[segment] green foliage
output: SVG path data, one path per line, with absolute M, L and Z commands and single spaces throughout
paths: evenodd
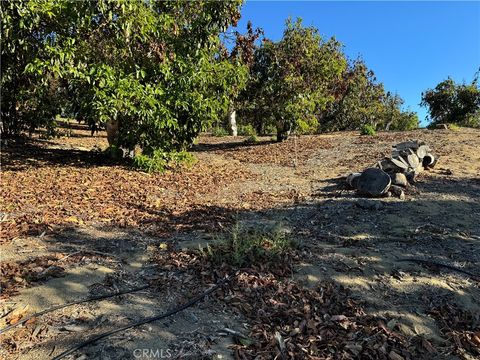
M 382 106 L 381 97 L 384 92 L 383 85 L 377 83 L 373 71 L 369 70 L 363 61 L 357 60 L 345 70 L 336 92 L 336 99 L 326 111 L 322 124 L 322 130 L 330 131 L 333 130 L 350 130 L 359 129 L 366 124 L 376 124 L 378 120 L 378 116 Z
M 245 143 L 250 143 L 248 144 L 257 143 L 258 141 L 258 137 L 254 134 L 255 135 L 250 135 L 246 140 L 245 138 Z
M 145 156 L 153 156 L 155 150 L 170 152 L 183 151 L 200 132 L 225 115 L 232 95 L 244 86 L 247 75 L 246 67 L 238 63 L 221 59 L 219 35 L 238 20 L 241 1 L 217 2 L 209 1 L 177 2 L 130 0 L 70 1 L 66 0 L 33 0 L 2 3 L 2 133 L 12 134 L 46 125 L 62 109 L 75 114 L 77 119 L 96 127 L 111 123 L 119 126 L 112 143 L 119 148 L 132 149 L 140 145 Z
M 105 148 L 104 154 L 108 156 L 109 158 L 117 160 L 123 158 L 123 150 L 117 146 L 113 144 L 112 143 L 106 150 Z
M 411 130 L 417 128 L 419 124 L 417 115 L 412 112 L 402 110 L 403 101 L 397 94 L 393 95 L 389 92 L 385 93 L 383 84 L 378 82 L 373 72 L 367 68 L 364 62 L 360 60 L 355 60 L 345 71 L 334 92 L 335 99 L 322 116 L 321 127 L 322 131 L 336 131 L 361 129 L 364 125 L 369 124 L 374 125 L 374 128 L 389 130 Z
M 264 124 L 266 125 L 262 127 L 263 132 L 262 130 L 261 134 L 265 135 L 269 135 L 277 133 L 276 132 L 276 127 L 272 124 Z
M 179 165 L 184 164 L 188 166 L 192 165 L 196 161 L 193 155 L 185 151 L 179 152 L 165 152 L 159 149 L 153 151 L 153 153 L 147 156 L 143 154 L 136 155 L 133 159 L 134 166 L 144 171 L 149 172 L 163 172 L 165 169 L 174 167 Z
M 460 126 L 458 124 L 452 123 L 450 124 L 448 124 L 448 126 L 449 130 L 454 131 L 460 131 Z
M 463 121 L 463 126 L 476 128 L 480 128 L 480 109 L 479 109 L 473 113 L 469 113 L 466 117 L 464 123 Z
M 407 131 L 417 129 L 419 126 L 419 122 L 418 115 L 413 112 L 403 112 L 397 111 L 395 117 L 391 118 L 390 122 L 387 123 L 387 130 L 392 130 Z
M 319 35 L 318 30 L 312 27 L 303 27 L 300 20 L 293 22 L 288 20 L 282 39 L 278 42 L 266 41 L 255 50 L 253 63 L 250 69 L 250 79 L 245 90 L 239 94 L 239 114 L 253 125 L 259 134 L 269 133 L 268 127 L 274 126 L 277 130 L 277 140 L 284 140 L 292 130 L 300 134 L 328 131 L 360 129 L 364 124 L 372 124 L 379 128 L 394 130 L 410 130 L 418 127 L 418 119 L 414 113 L 401 111 L 403 101 L 399 96 L 386 93 L 382 84 L 377 81 L 373 72 L 360 60 L 349 62 L 342 50 L 342 45 L 333 38 L 326 41 Z
M 401 98 L 387 94 L 362 61 L 350 63 L 344 55 L 341 44 L 333 38 L 323 39 L 316 28 L 303 26 L 300 20 L 288 20 L 281 41 L 256 44 L 262 31 L 249 24 L 245 35 L 237 34 L 235 45 L 229 56 L 219 36 L 238 21 L 241 0 L 219 2 L 203 0 L 194 1 L 126 0 L 73 1 L 65 0 L 2 1 L 1 14 L 2 47 L 1 52 L 2 76 L 1 135 L 13 135 L 43 127 L 51 134 L 55 133 L 55 116 L 62 110 L 95 129 L 108 125 L 115 129 L 108 138 L 116 149 L 132 150 L 139 146 L 142 150 L 142 165 L 148 156 L 159 165 L 165 158 L 157 153 L 179 153 L 188 148 L 201 131 L 210 128 L 235 107 L 245 120 L 240 131 L 247 136 L 277 132 L 277 141 L 287 138 L 290 132 L 305 133 L 336 130 L 359 129 L 366 124 L 394 130 L 409 129 L 419 126 L 415 114 L 401 111 Z M 449 112 L 461 124 L 479 125 L 478 104 L 478 88 L 476 84 L 461 86 L 456 90 L 453 103 L 464 104 Z M 442 99 L 451 95 L 451 85 L 440 88 Z M 437 101 L 426 95 L 424 102 L 432 105 L 436 109 Z M 434 110 L 432 117 L 444 118 L 443 112 Z
M 229 135 L 229 132 L 224 128 L 220 126 L 217 126 L 212 129 L 212 135 L 216 137 L 224 137 Z
M 256 132 L 253 126 L 254 125 L 248 124 L 246 125 L 242 125 L 238 126 L 238 135 L 243 136 L 256 136 Z
M 214 264 L 227 264 L 236 267 L 248 267 L 254 265 L 264 264 L 269 261 L 273 261 L 292 250 L 295 246 L 295 244 L 289 235 L 279 226 L 269 229 L 247 228 L 236 224 L 228 234 L 217 244 L 208 246 L 204 253 Z
M 368 135 L 372 136 L 376 135 L 376 131 L 375 127 L 369 124 L 366 124 L 362 126 L 360 131 L 361 135 Z
M 476 77 L 471 84 L 456 84 L 453 79 L 448 79 L 440 83 L 433 89 L 426 90 L 422 95 L 422 105 L 428 107 L 432 124 L 433 125 L 445 123 L 456 123 L 462 126 L 476 127 L 480 127 L 480 90 Z
M 291 131 L 314 131 L 319 126 L 316 114 L 326 107 L 329 102 L 333 100 L 329 90 L 341 74 L 346 65 L 346 61 L 340 50 L 341 45 L 333 38 L 327 41 L 323 40 L 316 29 L 312 27 L 304 27 L 299 19 L 295 23 L 288 19 L 283 37 L 279 42 L 264 41 L 262 45 L 255 51 L 254 60 L 250 71 L 251 79 L 245 90 L 240 96 L 241 100 L 240 110 L 244 116 L 249 117 L 259 133 L 264 133 L 265 126 L 274 125 L 277 130 L 277 139 L 280 141 L 286 138 Z
M 387 130 L 394 130 L 405 131 L 417 129 L 419 126 L 419 121 L 418 116 L 416 113 L 408 111 L 402 111 L 401 108 L 404 102 L 397 94 L 393 95 L 389 92 L 382 96 L 381 119 L 379 126 L 381 126 Z

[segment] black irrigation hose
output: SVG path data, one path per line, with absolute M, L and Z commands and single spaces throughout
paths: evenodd
M 64 304 L 55 306 L 45 310 L 35 313 L 24 318 L 18 322 L 14 324 L 8 326 L 0 330 L 0 334 L 4 333 L 20 325 L 25 323 L 31 319 L 45 314 L 50 312 L 64 308 L 73 305 L 92 301 L 105 299 L 118 296 L 135 292 L 143 290 L 150 287 L 150 285 L 146 285 L 139 287 L 128 290 L 115 292 L 110 294 L 102 295 L 95 296 L 87 299 L 78 300 Z
M 228 277 L 220 282 L 219 283 L 186 303 L 163 314 L 147 318 L 131 324 L 99 335 L 79 344 L 74 346 L 55 357 L 51 360 L 58 360 L 62 359 L 66 356 L 71 354 L 80 349 L 86 346 L 94 343 L 102 339 L 120 332 L 142 325 L 171 316 L 191 306 L 205 297 L 218 289 L 230 280 Z
M 429 260 L 412 258 L 403 258 L 396 261 L 403 262 L 414 262 L 426 265 L 441 267 L 455 271 L 467 275 L 477 281 L 480 281 L 480 276 L 478 276 L 470 272 L 454 266 L 446 264 L 444 264 Z

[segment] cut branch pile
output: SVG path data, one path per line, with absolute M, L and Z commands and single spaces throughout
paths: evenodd
M 431 152 L 429 146 L 422 142 L 416 140 L 403 142 L 394 146 L 391 157 L 381 160 L 373 167 L 367 169 L 361 173 L 353 173 L 348 176 L 346 180 L 350 186 L 365 195 L 377 197 L 382 196 L 395 195 L 401 198 L 405 197 L 403 189 L 414 183 L 416 178 L 419 173 L 426 169 L 433 168 L 438 160 Z

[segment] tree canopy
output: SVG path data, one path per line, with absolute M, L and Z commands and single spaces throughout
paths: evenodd
M 87 122 L 93 127 L 113 121 L 118 131 L 113 139 L 115 145 L 131 149 L 139 144 L 147 155 L 158 149 L 167 151 L 184 149 L 202 129 L 226 111 L 232 88 L 241 87 L 246 77 L 246 71 L 240 64 L 224 61 L 219 57 L 219 34 L 238 21 L 241 1 L 216 2 L 210 1 L 183 2 L 112 0 L 85 1 L 51 0 L 45 1 L 32 0 L 13 2 L 2 2 L 2 134 L 13 134 L 43 126 L 50 126 L 60 107 L 69 110 L 77 119 Z
M 361 60 L 349 61 L 343 52 L 343 45 L 334 38 L 323 39 L 316 28 L 303 26 L 301 20 L 293 21 L 288 19 L 282 39 L 277 42 L 266 40 L 255 48 L 253 64 L 250 68 L 250 77 L 246 88 L 241 95 L 240 110 L 247 122 L 254 125 L 259 133 L 276 126 L 278 140 L 284 139 L 290 130 L 294 130 L 298 133 L 316 133 L 322 131 L 345 130 L 359 129 L 363 125 L 368 124 L 380 129 L 407 130 L 418 127 L 418 119 L 415 113 L 402 111 L 403 100 L 399 96 L 386 93 L 382 84 L 377 82 L 373 72 Z
M 55 132 L 55 115 L 63 113 L 86 123 L 93 129 L 107 127 L 111 147 L 131 150 L 140 147 L 144 156 L 161 159 L 186 149 L 198 134 L 223 118 L 232 107 L 239 111 L 243 123 L 263 133 L 276 129 L 278 141 L 285 139 L 292 130 L 301 133 L 356 129 L 366 125 L 379 129 L 401 130 L 418 127 L 416 113 L 402 111 L 403 100 L 396 94 L 386 93 L 383 86 L 361 59 L 351 61 L 344 54 L 343 45 L 334 38 L 324 39 L 316 28 L 303 26 L 301 20 L 287 20 L 282 39 L 278 41 L 260 40 L 263 32 L 249 24 L 245 34 L 236 33 L 235 45 L 229 49 L 221 40 L 227 29 L 236 25 L 240 17 L 241 0 L 222 2 L 203 0 L 187 2 L 124 0 L 71 1 L 67 0 L 24 0 L 13 2 L 2 2 L 2 78 L 1 131 L 3 136 L 16 135 L 25 131 L 33 132 L 40 127 Z M 467 86 L 457 97 L 470 102 L 473 89 Z
M 453 79 L 449 78 L 441 82 L 433 89 L 427 89 L 422 95 L 422 105 L 428 107 L 431 120 L 433 125 L 444 123 L 455 123 L 459 125 L 473 127 L 480 127 L 480 90 L 477 77 L 469 84 L 457 84 Z

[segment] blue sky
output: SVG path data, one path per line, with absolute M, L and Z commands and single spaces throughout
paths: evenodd
M 375 2 L 273 1 L 247 1 L 242 8 L 242 17 L 238 26 L 238 31 L 245 32 L 247 20 L 251 20 L 254 26 L 263 28 L 267 37 L 273 40 L 281 39 L 286 17 L 301 17 L 305 26 L 316 26 L 325 37 L 335 36 L 344 46 L 345 53 L 352 58 L 361 55 L 367 64 L 375 73 L 378 80 L 383 82 L 387 91 L 396 92 L 405 100 L 405 107 L 418 112 L 421 122 L 426 118 L 427 110 L 419 106 L 422 91 L 431 88 L 449 76 L 456 81 L 471 81 L 480 64 L 480 2 L 395 2 L 391 1 Z

